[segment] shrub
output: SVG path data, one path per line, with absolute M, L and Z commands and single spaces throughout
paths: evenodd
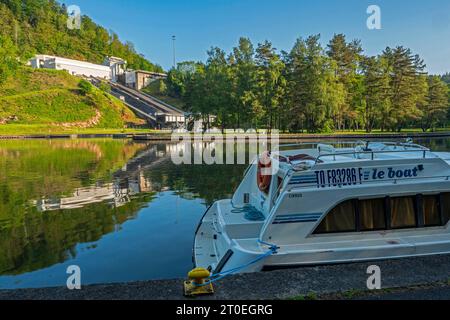
M 92 93 L 93 89 L 93 85 L 89 82 L 83 79 L 79 82 L 78 86 L 84 96 L 85 95 Z
M 101 91 L 108 93 L 111 93 L 111 88 L 107 83 L 103 82 L 102 81 L 98 87 Z

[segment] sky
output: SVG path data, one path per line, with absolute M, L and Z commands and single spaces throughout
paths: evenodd
M 133 42 L 137 50 L 153 62 L 159 64 L 167 71 L 173 64 L 173 48 L 172 35 L 176 35 L 176 61 L 205 61 L 206 51 L 213 46 L 217 46 L 228 52 L 236 45 L 240 36 L 249 37 L 255 45 L 267 39 L 279 50 L 290 50 L 297 38 L 317 34 L 321 34 L 324 47 L 335 33 L 344 33 L 348 39 L 360 39 L 367 55 L 377 55 L 388 46 L 402 45 L 410 48 L 425 60 L 429 73 L 436 74 L 450 72 L 450 1 L 446 0 L 270 0 L 69 0 L 64 2 L 68 5 L 78 5 L 82 12 L 104 27 L 117 33 L 123 41 L 128 40 Z M 381 30 L 368 30 L 367 25 L 367 9 L 369 5 L 378 5 L 381 10 Z

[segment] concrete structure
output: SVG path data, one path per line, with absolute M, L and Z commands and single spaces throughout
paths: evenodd
M 148 86 L 152 82 L 161 79 L 167 78 L 167 74 L 146 71 L 140 70 L 135 71 L 130 69 L 129 71 L 125 72 L 125 85 L 129 87 L 138 91 Z
M 135 71 L 126 71 L 124 75 L 124 84 L 128 87 L 134 89 L 136 84 L 136 75 Z M 123 84 L 123 81 L 119 81 L 122 82 Z
M 113 95 L 121 99 L 134 108 L 150 116 L 153 123 L 158 129 L 167 128 L 175 129 L 184 127 L 186 120 L 184 112 L 154 97 L 124 85 L 110 82 L 111 86 L 111 91 Z M 126 77 L 131 81 L 135 79 L 136 73 L 132 72 L 126 72 Z
M 111 56 L 112 57 L 106 57 L 103 64 L 111 69 L 111 81 L 116 82 L 118 82 L 120 79 L 125 73 L 127 61 L 124 60 L 120 58 Z
M 139 70 L 137 71 L 136 72 L 136 83 L 135 88 L 136 90 L 140 90 L 146 87 L 152 82 L 160 79 L 164 79 L 168 76 L 165 74 L 153 72 Z
M 169 127 L 173 128 L 177 128 L 181 126 L 184 126 L 185 122 L 185 116 L 183 115 L 172 114 L 162 113 L 156 113 L 156 118 L 158 123 L 164 124 Z
M 68 72 L 72 75 L 77 76 L 94 77 L 106 79 L 111 79 L 111 70 L 109 66 L 95 64 L 87 62 L 69 59 L 55 56 L 43 55 L 37 55 L 30 60 L 30 65 L 35 68 L 42 68 L 58 70 L 64 70 Z
M 147 86 L 153 81 L 166 78 L 167 74 L 137 70 L 127 70 L 126 68 L 127 62 L 121 58 L 115 57 L 106 57 L 102 65 L 54 56 L 48 55 L 37 55 L 28 62 L 34 68 L 42 68 L 60 70 L 64 70 L 75 76 L 80 76 L 100 78 L 110 80 L 115 83 L 121 83 L 132 89 L 139 90 Z

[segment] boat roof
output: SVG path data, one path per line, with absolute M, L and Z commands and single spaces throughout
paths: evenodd
M 315 148 L 311 148 L 282 150 L 278 152 L 275 152 L 271 155 L 282 163 L 289 165 L 294 166 L 300 163 L 308 163 L 312 165 L 318 164 L 355 162 L 375 160 L 379 161 L 386 160 L 391 160 L 430 159 L 440 158 L 450 164 L 450 152 L 433 152 L 426 147 L 408 142 L 407 143 L 389 142 L 358 142 L 349 147 L 336 147 L 330 144 L 310 143 L 301 145 L 315 145 Z M 287 146 L 280 145 L 280 149 Z

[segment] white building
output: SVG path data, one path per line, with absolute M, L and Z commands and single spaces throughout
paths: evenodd
M 112 71 L 109 66 L 95 64 L 87 62 L 69 59 L 55 56 L 43 55 L 37 55 L 29 61 L 31 66 L 35 68 L 42 68 L 58 70 L 64 70 L 75 76 L 96 77 L 110 80 Z
M 107 66 L 111 69 L 111 79 L 114 83 L 119 81 L 119 77 L 123 76 L 125 73 L 127 61 L 124 60 L 120 58 L 111 56 L 112 57 L 106 57 L 103 64 Z

